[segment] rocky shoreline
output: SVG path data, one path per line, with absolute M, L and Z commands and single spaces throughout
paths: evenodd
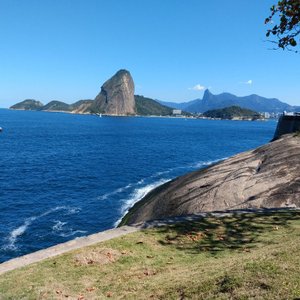
M 190 173 L 177 178 L 155 189 L 132 207 L 122 220 L 120 225 L 140 223 L 151 220 L 206 212 L 234 210 L 239 209 L 284 208 L 295 208 L 300 207 L 300 178 L 299 174 L 300 158 L 300 137 L 295 133 L 285 135 L 277 140 L 256 149 L 239 154 L 207 168 Z

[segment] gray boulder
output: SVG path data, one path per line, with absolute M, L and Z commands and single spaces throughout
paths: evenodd
M 300 137 L 298 133 L 284 135 L 279 139 L 254 150 L 241 153 L 205 169 L 193 172 L 175 179 L 155 189 L 133 207 L 123 219 L 122 224 L 130 224 L 169 217 L 207 212 L 242 209 L 300 207 Z

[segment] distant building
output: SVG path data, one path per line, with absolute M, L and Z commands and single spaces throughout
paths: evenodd
M 173 110 L 173 115 L 181 115 L 182 114 L 182 110 L 176 109 Z

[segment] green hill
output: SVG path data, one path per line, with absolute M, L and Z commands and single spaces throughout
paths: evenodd
M 169 107 L 163 105 L 152 99 L 143 96 L 137 95 L 135 95 L 135 97 L 136 111 L 138 115 L 162 115 L 160 116 L 172 115 L 173 109 Z
M 260 118 L 260 114 L 258 112 L 248 109 L 242 108 L 238 106 L 232 106 L 221 109 L 217 109 L 209 110 L 202 114 L 206 117 L 212 118 L 229 119 L 239 118 L 242 119 L 256 119 Z
M 14 105 L 10 107 L 10 109 L 21 110 L 39 110 L 42 106 L 43 108 L 43 103 L 42 103 L 39 101 L 32 99 L 27 99 Z
M 71 105 L 68 104 L 60 101 L 54 100 L 53 100 L 41 108 L 40 109 L 40 110 L 47 111 L 71 111 L 72 109 Z

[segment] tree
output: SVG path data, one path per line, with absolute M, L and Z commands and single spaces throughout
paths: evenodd
M 266 36 L 268 37 L 272 36 L 276 37 L 276 41 L 270 41 L 274 43 L 280 48 L 290 50 L 294 50 L 297 45 L 299 46 L 300 42 L 300 0 L 282 0 L 278 1 L 277 5 L 273 5 L 270 10 L 271 10 L 271 15 L 265 19 L 265 24 L 272 24 L 272 28 L 267 30 Z

